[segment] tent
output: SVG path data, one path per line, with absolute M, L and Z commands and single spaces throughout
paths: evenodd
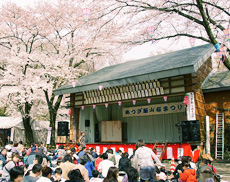
M 12 140 L 16 142 L 23 141 L 25 141 L 25 138 L 23 122 L 21 117 L 0 117 L 0 136 L 1 142 L 0 144 L 3 145 L 6 141 L 7 140 Z M 32 120 L 31 122 L 31 126 L 33 131 L 34 141 L 36 143 L 41 142 L 45 144 L 46 144 L 48 131 L 49 129 L 49 121 L 38 121 Z

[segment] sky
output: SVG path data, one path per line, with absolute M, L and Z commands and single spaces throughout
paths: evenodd
M 167 52 L 171 52 L 177 50 L 188 48 L 190 47 L 190 45 L 187 37 L 182 37 L 176 41 L 174 40 L 163 40 L 153 43 L 153 45 L 151 41 L 140 46 L 137 46 L 132 49 L 128 52 L 123 55 L 122 62 L 133 60 L 140 59 L 147 57 L 154 56 L 152 55 L 162 54 Z M 23 7 L 31 6 L 32 5 L 37 2 L 46 1 L 51 1 L 55 2 L 55 0 L 0 0 L 0 6 L 3 5 L 8 2 L 13 2 Z M 196 40 L 196 42 L 195 46 L 196 46 L 204 44 L 205 43 L 199 40 Z

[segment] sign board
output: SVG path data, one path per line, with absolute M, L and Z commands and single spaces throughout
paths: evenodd
M 49 145 L 50 144 L 51 136 L 52 127 L 49 127 L 48 133 L 47 136 L 47 140 L 46 144 Z
M 120 121 L 102 121 L 101 124 L 101 142 L 122 142 L 122 122 Z
M 153 115 L 166 114 L 182 112 L 185 112 L 185 107 L 183 103 L 181 102 L 177 102 L 179 103 L 170 103 L 160 104 L 152 105 L 140 106 L 125 108 L 123 108 L 123 117 L 143 116 Z
M 194 93 L 192 92 L 188 93 L 187 92 L 189 99 L 189 103 L 187 107 L 187 119 L 188 121 L 195 120 L 196 120 L 195 105 Z

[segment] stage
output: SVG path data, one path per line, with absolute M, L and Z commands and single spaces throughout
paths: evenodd
M 182 156 L 191 156 L 194 162 L 196 162 L 198 159 L 200 154 L 200 150 L 196 150 L 192 151 L 191 146 L 189 143 L 184 143 L 180 145 L 181 144 L 175 143 L 176 144 L 169 143 L 167 146 L 165 153 L 162 159 L 165 160 L 169 159 L 169 160 L 173 158 L 176 159 L 180 158 Z M 128 155 L 131 156 L 136 148 L 136 145 L 134 144 L 121 144 L 111 143 L 113 144 L 107 143 L 89 143 L 91 144 L 86 144 L 86 148 L 90 149 L 90 148 L 94 147 L 97 153 L 100 154 L 104 153 L 107 149 L 112 149 L 115 153 L 119 148 L 122 152 L 126 152 L 130 154 Z M 157 144 L 156 150 L 155 152 L 159 157 L 161 153 L 161 152 L 164 147 L 164 145 L 162 144 Z M 155 144 L 146 144 L 146 147 L 153 149 L 154 145 Z M 58 146 L 61 144 L 57 144 Z M 77 144 L 76 147 L 77 148 L 78 148 Z

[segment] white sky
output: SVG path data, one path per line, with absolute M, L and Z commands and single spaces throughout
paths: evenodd
M 190 45 L 187 37 L 183 37 L 176 41 L 170 40 L 162 40 L 153 44 L 152 43 L 152 42 L 147 43 L 141 46 L 138 46 L 130 50 L 128 53 L 124 54 L 123 59 L 123 61 L 140 59 L 143 58 L 159 54 L 160 53 L 161 54 L 166 52 L 178 50 L 188 48 L 190 47 Z M 55 0 L 0 0 L 0 6 L 1 6 L 8 2 L 13 2 L 23 7 L 31 6 L 32 5 L 36 2 L 47 1 L 51 1 L 55 2 Z M 201 45 L 205 43 L 199 40 L 196 40 L 196 42 L 195 46 Z

